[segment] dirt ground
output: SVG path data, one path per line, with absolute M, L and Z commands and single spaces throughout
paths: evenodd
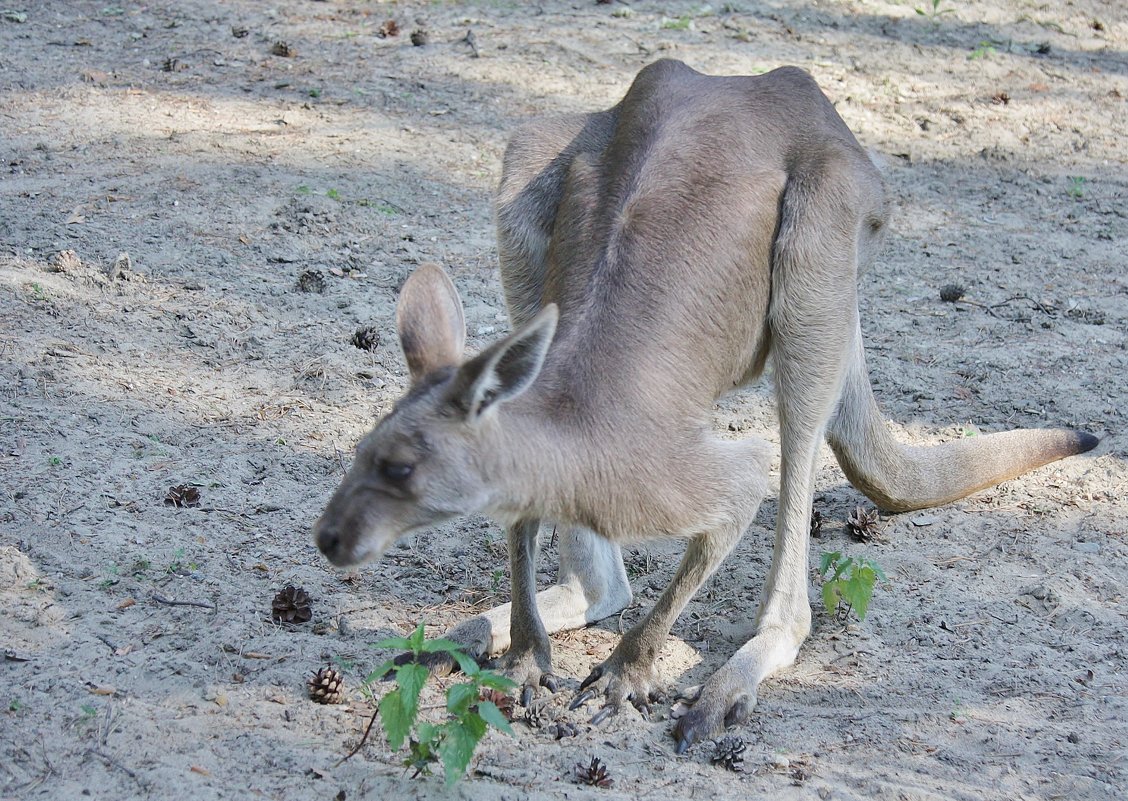
M 1109 2 L 746 0 L 734 3 L 455 2 L 14 0 L 0 4 L 0 669 L 0 798 L 564 799 L 568 798 L 1123 799 L 1128 781 L 1128 654 L 1125 599 L 1128 520 L 1128 272 L 1128 11 Z M 371 713 L 359 679 L 388 655 L 369 644 L 425 621 L 432 636 L 508 595 L 502 531 L 486 519 L 469 519 L 406 539 L 379 563 L 349 574 L 333 570 L 311 544 L 310 530 L 358 439 L 405 387 L 406 372 L 392 326 L 397 287 L 420 261 L 442 262 L 464 295 L 472 350 L 508 330 L 495 268 L 490 198 L 508 131 L 532 116 L 605 107 L 619 99 L 639 67 L 667 55 L 712 73 L 749 74 L 792 63 L 812 72 L 885 173 L 895 211 L 886 251 L 863 281 L 863 319 L 875 389 L 900 438 L 923 443 L 1022 426 L 1072 426 L 1102 436 L 1100 447 L 939 510 L 883 518 L 881 544 L 849 539 L 843 520 L 861 500 L 826 452 L 815 505 L 826 520 L 811 557 L 833 549 L 877 559 L 890 577 L 865 622 L 845 628 L 821 611 L 795 665 L 764 684 L 752 723 L 735 732 L 747 741 L 743 774 L 713 766 L 708 742 L 675 758 L 667 714 L 647 723 L 631 709 L 598 729 L 571 712 L 582 733 L 562 740 L 518 722 L 516 741 L 491 731 L 463 782 L 447 792 L 438 778 L 411 780 L 379 735 L 343 765 Z M 700 682 L 745 640 L 769 555 L 775 504 L 767 501 L 737 550 L 678 621 L 660 663 L 670 690 Z M 649 542 L 626 554 L 636 601 L 621 617 L 553 639 L 557 669 L 574 687 L 668 582 L 681 546 Z M 778 440 L 767 384 L 718 404 L 717 431 Z M 305 677 L 331 662 L 348 677 L 349 703 L 323 707 L 306 699 Z M 291 627 L 270 622 L 271 597 L 288 583 L 313 595 L 313 621 Z M 579 787 L 572 766 L 595 755 L 608 764 L 614 787 Z M 199 490 L 199 506 L 177 509 L 164 499 L 179 484 Z M 443 681 L 425 690 L 425 713 L 438 720 Z M 555 549 L 546 536 L 541 580 L 552 580 Z M 939 300 L 946 284 L 966 287 L 961 303 Z M 370 351 L 352 340 L 365 327 Z

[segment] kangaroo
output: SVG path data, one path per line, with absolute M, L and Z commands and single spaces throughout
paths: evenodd
M 460 515 L 485 512 L 507 527 L 513 601 L 457 626 L 448 635 L 476 657 L 502 652 L 501 664 L 523 687 L 522 704 L 541 686 L 557 690 L 548 634 L 603 619 L 632 601 L 619 545 L 653 537 L 684 537 L 688 546 L 673 579 L 654 606 L 581 684 L 571 708 L 602 698 L 597 725 L 629 702 L 646 715 L 660 685 L 654 662 L 675 619 L 748 528 L 767 489 L 768 446 L 759 440 L 721 441 L 710 429 L 710 412 L 717 397 L 758 377 L 772 359 L 782 456 L 775 544 L 752 637 L 710 679 L 685 697 L 673 732 L 677 751 L 747 719 L 763 678 L 792 663 L 809 632 L 808 540 L 817 447 L 825 435 L 848 480 L 884 510 L 900 512 L 946 503 L 1050 462 L 1094 448 L 1096 437 L 1068 430 L 1017 430 L 927 447 L 906 447 L 891 437 L 871 391 L 860 332 L 856 280 L 877 252 L 888 214 L 879 172 L 810 75 L 793 67 L 753 77 L 708 77 L 677 61 L 662 60 L 643 68 L 620 103 L 607 110 L 533 122 L 517 130 L 506 150 L 495 210 L 502 282 L 514 332 L 471 358 L 464 358 L 465 325 L 459 294 L 442 268 L 423 264 L 403 284 L 395 319 L 411 379 L 410 390 L 358 445 L 354 462 L 315 527 L 315 543 L 334 565 L 350 565 L 377 558 L 399 535 Z M 537 592 L 534 564 L 541 521 L 560 526 L 560 569 L 557 584 Z

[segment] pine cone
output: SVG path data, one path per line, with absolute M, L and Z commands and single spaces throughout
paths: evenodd
M 489 688 L 481 688 L 479 696 L 480 701 L 489 701 L 494 703 L 508 721 L 513 721 L 514 717 L 514 698 L 501 691 Z
M 724 737 L 720 740 L 715 742 L 715 751 L 711 758 L 712 764 L 718 764 L 733 772 L 742 772 L 744 767 L 744 760 L 743 755 L 746 749 L 746 745 L 742 738 L 730 735 Z
M 429 36 L 426 30 L 420 28 L 412 31 L 410 38 L 412 45 L 418 47 L 424 46 L 428 44 Z
M 307 293 L 324 293 L 326 286 L 324 275 L 321 271 L 315 270 L 306 270 L 299 275 L 297 282 L 297 289 L 302 292 Z
M 351 344 L 360 349 L 368 351 L 374 351 L 379 347 L 381 340 L 379 333 L 375 328 L 369 327 L 365 327 L 357 330 L 354 334 L 351 340 Z
M 200 493 L 198 488 L 188 485 L 179 485 L 170 487 L 164 499 L 164 503 L 178 508 L 185 507 L 195 507 L 200 505 Z
M 848 518 L 847 523 L 847 529 L 855 538 L 862 542 L 867 542 L 880 539 L 879 518 L 877 509 L 867 510 L 860 504 Z
M 589 765 L 585 766 L 581 763 L 577 763 L 575 770 L 576 779 L 579 783 L 604 788 L 609 788 L 614 784 L 607 768 L 598 757 L 592 757 Z
M 307 680 L 307 684 L 309 696 L 313 701 L 323 704 L 338 704 L 343 702 L 345 697 L 344 690 L 344 678 L 341 673 L 329 666 L 320 669 Z
M 546 703 L 532 703 L 525 709 L 524 716 L 524 722 L 532 728 L 539 729 L 550 719 Z
M 953 303 L 959 301 L 964 295 L 966 291 L 962 285 L 956 284 L 949 284 L 942 287 L 939 292 L 940 299 L 944 302 Z
M 292 623 L 303 623 L 308 622 L 312 619 L 311 598 L 303 588 L 288 585 L 277 594 L 272 601 L 272 619 L 277 622 Z

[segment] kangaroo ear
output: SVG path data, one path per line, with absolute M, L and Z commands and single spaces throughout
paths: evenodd
M 556 329 L 558 312 L 556 304 L 548 304 L 529 323 L 500 342 L 496 343 L 462 366 L 454 383 L 452 399 L 455 405 L 465 413 L 468 420 L 476 421 L 498 404 L 518 396 L 530 386 L 539 374 Z
M 457 365 L 462 361 L 465 339 L 465 321 L 460 297 L 453 283 L 443 269 L 436 264 L 426 263 L 417 268 L 403 285 L 397 305 L 396 318 L 397 331 L 413 382 L 417 382 L 424 374 L 439 368 Z

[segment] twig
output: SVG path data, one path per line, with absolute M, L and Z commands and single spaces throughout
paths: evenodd
M 200 607 L 214 610 L 217 609 L 216 605 L 207 602 L 187 600 L 181 600 L 171 599 L 157 593 L 153 593 L 151 597 L 155 601 L 162 604 L 173 606 L 187 606 Z
M 476 59 L 480 56 L 475 35 L 471 29 L 467 31 L 466 36 L 459 40 L 459 44 L 465 44 L 469 46 L 471 50 L 471 56 Z
M 118 760 L 107 754 L 98 748 L 89 748 L 86 753 L 100 757 L 112 766 L 121 770 L 137 781 L 138 777 L 135 772 L 121 764 Z
M 1036 310 L 1052 316 L 1054 312 L 1054 309 L 1026 295 L 1019 294 L 998 303 L 992 304 L 987 304 L 965 298 L 962 298 L 955 302 L 976 306 L 983 309 L 992 316 L 1001 319 L 1008 319 L 997 314 L 992 310 L 1006 305 L 1017 300 L 1025 300 L 1031 302 Z
M 338 761 L 334 767 L 338 767 L 361 750 L 366 743 L 372 728 L 379 714 L 378 706 L 373 713 L 367 725 L 361 740 L 355 748 L 344 757 Z

